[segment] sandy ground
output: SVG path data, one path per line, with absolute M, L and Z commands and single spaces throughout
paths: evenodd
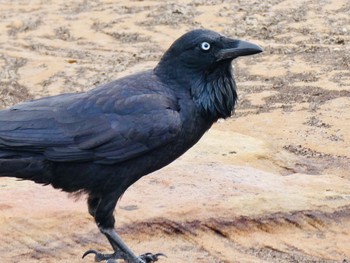
M 162 252 L 168 255 L 161 262 L 350 262 L 350 110 L 350 2 L 346 0 L 312 0 L 222 1 L 218 0 L 174 1 L 64 1 L 54 0 L 38 1 L 0 0 L 0 107 L 6 107 L 28 99 L 68 92 L 83 91 L 130 73 L 154 67 L 161 55 L 178 36 L 193 28 L 209 28 L 230 36 L 249 40 L 259 44 L 266 50 L 263 54 L 238 59 L 234 64 L 240 99 L 235 115 L 228 120 L 217 123 L 194 148 L 168 167 L 142 179 L 124 195 L 116 211 L 118 230 L 126 241 L 137 253 Z M 81 259 L 82 252 L 91 248 L 110 251 L 107 241 L 100 234 L 87 212 L 84 198 L 75 202 L 64 193 L 28 182 L 18 182 L 12 179 L 0 178 L 0 262 L 92 262 L 93 258 Z

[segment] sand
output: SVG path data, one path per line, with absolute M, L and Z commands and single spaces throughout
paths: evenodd
M 264 48 L 264 54 L 236 59 L 234 66 L 240 99 L 234 116 L 215 125 L 195 147 L 171 165 L 140 180 L 127 191 L 121 200 L 116 211 L 118 232 L 137 253 L 162 252 L 168 255 L 158 262 L 346 262 L 350 261 L 350 110 L 350 2 L 345 0 L 314 0 L 222 1 L 218 0 L 138 1 L 19 1 L 1 0 L 0 8 L 0 107 L 4 108 L 29 99 L 69 92 L 84 91 L 125 75 L 154 67 L 162 54 L 177 37 L 193 28 L 208 28 L 230 36 L 255 42 Z M 81 256 L 86 249 L 94 248 L 110 253 L 110 247 L 88 214 L 84 197 L 78 200 L 51 188 L 6 178 L 0 178 L 0 248 L 1 262 L 94 262 L 92 257 L 82 260 Z

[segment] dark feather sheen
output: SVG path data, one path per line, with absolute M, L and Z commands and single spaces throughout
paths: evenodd
M 192 85 L 191 90 L 191 94 L 196 105 L 201 108 L 203 115 L 209 116 L 215 120 L 222 118 L 227 118 L 231 116 L 235 106 L 238 97 L 236 90 L 236 84 L 234 79 L 232 70 L 231 61 L 224 61 L 219 64 L 215 66 L 213 71 L 209 71 L 204 74 L 201 74 L 201 77 Z

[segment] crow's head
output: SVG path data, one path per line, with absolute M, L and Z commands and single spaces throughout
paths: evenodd
M 262 52 L 262 49 L 256 45 L 245 41 L 228 38 L 212 31 L 199 29 L 188 32 L 175 41 L 163 56 L 155 69 L 155 73 L 161 78 L 178 83 L 179 87 L 190 89 L 191 94 L 195 102 L 201 109 L 203 113 L 215 119 L 220 118 L 226 118 L 230 116 L 234 108 L 237 97 L 235 81 L 234 81 L 231 64 L 232 60 L 240 56 L 251 55 Z

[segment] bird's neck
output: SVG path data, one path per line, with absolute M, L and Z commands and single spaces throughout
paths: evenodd
M 236 102 L 237 98 L 236 85 L 233 76 L 232 68 L 230 63 L 226 65 L 221 65 L 211 72 L 210 71 L 206 72 L 199 77 L 195 79 L 191 86 L 191 94 L 194 101 L 204 115 L 215 120 L 215 121 L 220 118 L 227 118 L 231 116 L 233 112 Z
M 158 65 L 154 70 L 154 72 L 161 80 L 170 86 L 189 91 L 193 100 L 201 113 L 203 114 L 205 118 L 215 121 L 220 118 L 225 118 L 230 117 L 234 109 L 237 100 L 236 85 L 233 76 L 231 61 L 223 61 L 219 64 L 213 65 L 212 70 L 203 71 L 189 70 L 190 69 L 177 71 L 178 67 L 165 64 Z

